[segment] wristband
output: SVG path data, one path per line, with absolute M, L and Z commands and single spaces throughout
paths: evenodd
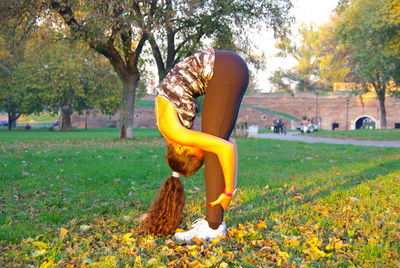
M 225 187 L 223 193 L 224 194 L 230 197 L 231 197 L 236 193 L 237 189 L 238 188 L 234 188 L 234 189 L 233 193 L 227 193 Z

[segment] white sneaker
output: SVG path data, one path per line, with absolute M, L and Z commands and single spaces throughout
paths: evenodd
M 222 237 L 226 236 L 227 232 L 226 226 L 224 222 L 215 230 L 209 227 L 208 222 L 203 218 L 197 220 L 193 222 L 191 230 L 185 232 L 181 232 L 175 233 L 174 238 L 179 241 L 189 241 L 196 237 L 203 240 L 212 240 L 218 237 Z

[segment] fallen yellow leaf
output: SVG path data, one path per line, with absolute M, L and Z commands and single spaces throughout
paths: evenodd
M 340 249 L 348 246 L 347 244 L 343 243 L 344 242 L 340 239 L 333 237 L 335 238 L 329 238 L 329 243 L 326 247 L 327 250 L 340 250 Z
M 350 196 L 346 198 L 348 199 L 346 200 L 353 202 L 359 202 L 360 200 L 359 199 L 355 197 Z
M 133 239 L 132 237 L 131 239 L 132 233 L 128 233 L 124 235 L 123 236 L 121 240 L 122 243 L 130 243 L 135 241 L 134 237 Z
M 296 190 L 294 186 L 291 186 L 290 189 L 285 192 L 286 196 L 287 195 L 291 193 L 294 193 Z
M 188 263 L 188 267 L 193 268 L 201 267 L 200 262 L 198 260 Z
M 61 226 L 59 234 L 62 239 L 64 237 L 68 234 L 69 230 L 62 227 Z
M 39 267 L 40 268 L 46 268 L 51 267 L 56 265 L 51 261 L 46 261 L 42 263 Z
M 158 264 L 158 262 L 156 258 L 150 258 L 152 259 L 148 260 L 147 264 L 154 265 Z
M 175 251 L 179 253 L 180 252 L 184 251 L 185 249 L 185 248 L 181 246 L 178 246 L 174 248 Z
M 220 262 L 219 268 L 226 268 L 230 266 L 227 264 L 228 263 L 223 262 L 221 264 Z
M 322 216 L 326 216 L 329 215 L 329 211 L 326 209 L 325 209 L 320 213 Z
M 256 229 L 262 229 L 266 228 L 267 224 L 266 226 L 266 221 L 262 220 L 260 220 L 258 224 L 255 225 Z
M 202 239 L 195 237 L 194 236 L 193 240 L 196 244 L 200 244 L 204 241 Z

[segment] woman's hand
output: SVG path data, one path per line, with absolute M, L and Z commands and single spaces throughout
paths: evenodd
M 223 193 L 221 193 L 217 200 L 212 202 L 208 204 L 209 207 L 213 207 L 219 204 L 223 207 L 224 211 L 226 210 L 230 203 L 232 199 L 232 197 L 227 195 Z

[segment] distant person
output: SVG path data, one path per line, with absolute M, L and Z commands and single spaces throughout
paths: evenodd
M 54 121 L 53 121 L 52 125 L 53 127 L 61 125 L 60 124 L 60 120 L 56 120 Z

